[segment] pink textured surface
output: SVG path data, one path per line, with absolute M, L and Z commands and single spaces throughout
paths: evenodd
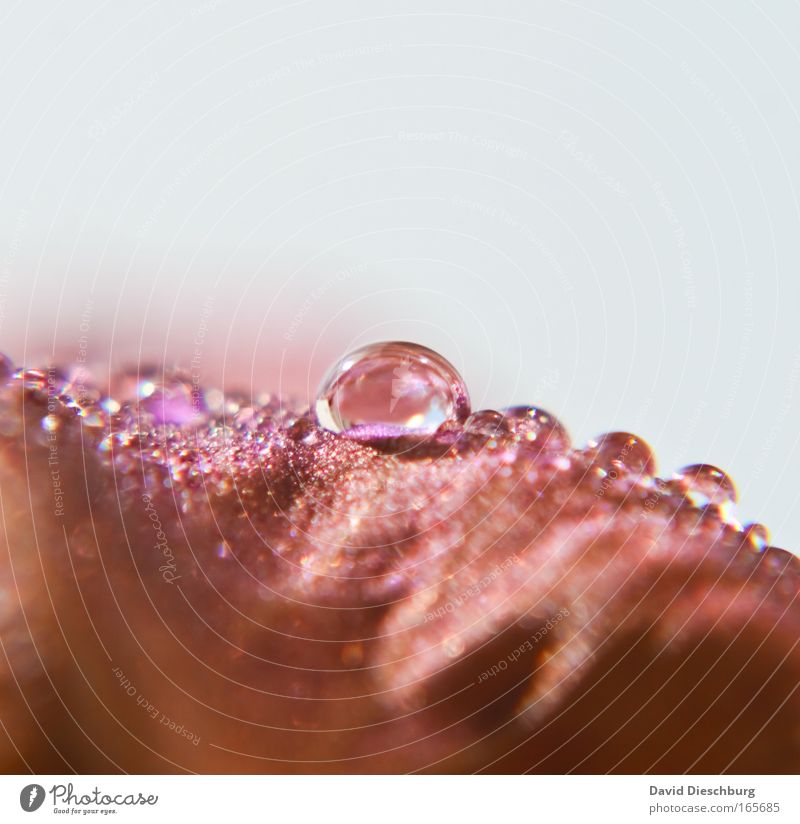
M 756 772 L 800 769 L 798 568 L 794 556 L 773 548 L 762 552 L 722 506 L 696 506 L 680 483 L 638 474 L 652 465 L 638 444 L 636 471 L 610 470 L 603 448 L 558 449 L 527 441 L 448 431 L 422 442 L 398 437 L 362 442 L 331 433 L 277 400 L 203 415 L 178 427 L 124 408 L 104 426 L 63 398 L 49 411 L 46 385 L 25 389 L 14 380 L 0 398 L 4 412 L 0 490 L 2 497 L 0 715 L 4 727 L 3 769 L 50 771 L 431 771 Z M 60 513 L 54 501 L 53 454 L 59 471 Z M 41 425 L 48 410 L 55 439 Z

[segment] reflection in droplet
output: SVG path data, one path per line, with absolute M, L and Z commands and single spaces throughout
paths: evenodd
M 445 421 L 463 421 L 469 414 L 469 399 L 463 380 L 451 364 L 435 352 L 417 344 L 401 342 L 385 342 L 365 346 L 351 353 L 334 365 L 320 387 L 315 407 L 317 419 L 324 428 L 337 432 L 364 427 L 383 429 L 390 433 L 400 434 L 404 432 L 433 433 Z
M 683 487 L 688 498 L 697 506 L 713 505 L 724 506 L 736 503 L 737 495 L 734 483 L 723 471 L 709 464 L 698 464 L 684 467 L 675 474 Z
M 593 453 L 593 463 L 607 472 L 611 470 L 625 470 L 640 475 L 653 476 L 656 470 L 656 462 L 652 451 L 648 445 L 637 436 L 626 432 L 612 432 L 599 436 L 594 442 L 590 443 Z
M 566 429 L 554 415 L 538 407 L 532 406 L 517 406 L 502 410 L 514 438 L 521 445 L 531 445 L 538 449 L 545 449 L 552 451 L 564 452 L 569 450 L 571 445 L 571 439 Z

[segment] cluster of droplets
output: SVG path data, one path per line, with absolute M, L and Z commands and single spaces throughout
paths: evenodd
M 319 426 L 358 439 L 403 435 L 412 439 L 443 439 L 474 447 L 567 456 L 572 448 L 569 433 L 554 415 L 536 406 L 515 406 L 499 411 L 488 409 L 470 412 L 468 391 L 458 371 L 441 356 L 427 348 L 412 343 L 391 342 L 372 344 L 358 349 L 335 364 L 322 382 L 314 408 Z M 763 525 L 754 523 L 742 527 L 735 518 L 736 487 L 723 471 L 709 464 L 687 465 L 665 481 L 656 479 L 657 466 L 653 451 L 642 438 L 627 432 L 609 432 L 588 443 L 583 453 L 589 459 L 592 473 L 606 485 L 623 476 L 649 486 L 658 480 L 658 486 L 680 496 L 697 509 L 714 514 L 724 523 L 743 531 L 752 548 L 760 552 L 769 546 L 769 534 Z
M 572 447 L 568 432 L 555 416 L 537 406 L 514 406 L 499 411 L 488 409 L 472 412 L 466 385 L 455 367 L 435 351 L 413 343 L 387 342 L 363 346 L 336 362 L 323 381 L 312 409 L 304 414 L 268 395 L 254 399 L 227 396 L 218 390 L 203 390 L 187 374 L 142 367 L 111 374 L 106 392 L 99 389 L 82 369 L 66 375 L 55 369 L 15 369 L 10 360 L 0 354 L 0 382 L 46 398 L 47 406 L 40 425 L 46 433 L 57 431 L 66 415 L 76 416 L 87 429 L 97 433 L 100 449 L 111 450 L 115 443 L 124 446 L 144 433 L 202 431 L 207 442 L 233 435 L 274 445 L 276 436 L 314 444 L 321 428 L 348 439 L 369 443 L 384 441 L 443 443 L 457 452 L 466 450 L 494 452 L 498 450 L 513 457 L 545 455 L 567 463 Z M 685 467 L 667 481 L 656 480 L 656 460 L 650 447 L 638 436 L 625 432 L 609 432 L 590 442 L 581 452 L 598 484 L 608 485 L 623 477 L 649 486 L 654 482 L 689 501 L 697 509 L 714 512 L 722 521 L 742 531 L 754 551 L 769 549 L 769 535 L 763 524 L 740 525 L 735 518 L 736 488 L 724 471 L 705 463 Z M 4 406 L 0 411 L 0 436 L 18 434 L 12 411 Z M 154 458 L 163 459 L 163 453 L 155 446 Z
M 16 368 L 6 356 L 0 355 L 0 422 L 0 438 L 21 435 L 23 426 L 22 408 L 14 399 L 15 390 L 29 400 L 28 414 L 42 409 L 40 425 L 45 435 L 57 432 L 70 419 L 79 421 L 88 439 L 96 441 L 102 451 L 110 451 L 115 444 L 126 446 L 141 436 L 201 433 L 206 438 L 211 433 L 248 433 L 258 430 L 276 431 L 293 423 L 299 415 L 295 406 L 288 407 L 274 396 L 265 393 L 251 399 L 241 394 L 226 394 L 216 389 L 203 389 L 187 373 L 145 366 L 116 371 L 103 380 L 82 368 L 66 373 L 57 368 L 34 369 Z

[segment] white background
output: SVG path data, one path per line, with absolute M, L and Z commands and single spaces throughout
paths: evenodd
M 742 518 L 765 521 L 777 545 L 800 548 L 800 449 L 796 422 L 800 412 L 800 209 L 796 184 L 800 177 L 800 58 L 797 41 L 800 7 L 793 3 L 589 3 L 450 0 L 117 3 L 5 3 L 0 14 L 0 129 L 3 163 L 0 179 L 0 346 L 18 362 L 76 358 L 82 317 L 92 361 L 121 363 L 147 359 L 189 362 L 204 325 L 201 359 L 206 381 L 306 393 L 341 351 L 378 338 L 411 338 L 441 351 L 464 372 L 476 408 L 534 401 L 561 416 L 578 442 L 606 429 L 632 429 L 655 446 L 665 475 L 686 462 L 710 461 L 729 471 L 740 488 Z

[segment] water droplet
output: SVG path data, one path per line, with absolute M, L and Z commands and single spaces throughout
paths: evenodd
M 101 402 L 101 406 L 105 411 L 108 415 L 112 415 L 116 414 L 120 411 L 121 407 L 120 403 L 115 399 L 111 397 L 107 397 Z
M 312 444 L 316 442 L 319 434 L 319 430 L 315 421 L 310 415 L 304 415 L 295 420 L 288 428 L 288 435 L 294 441 L 308 444 Z
M 744 531 L 745 538 L 749 540 L 753 548 L 759 552 L 763 551 L 769 544 L 770 536 L 767 527 L 759 523 L 750 523 L 745 526 Z
M 189 423 L 197 418 L 203 410 L 204 401 L 199 394 L 193 394 L 191 385 L 177 377 L 172 377 L 159 382 L 148 381 L 140 385 L 142 394 L 139 404 L 141 410 L 152 415 L 157 423 L 170 423 L 178 425 Z
M 84 426 L 92 428 L 98 428 L 105 427 L 107 421 L 107 417 L 103 408 L 99 403 L 92 403 L 80 407 L 78 414 Z
M 223 411 L 225 403 L 225 395 L 220 389 L 212 388 L 205 391 L 205 400 L 206 406 L 212 413 L 218 413 Z
M 13 379 L 21 384 L 25 389 L 36 390 L 44 390 L 47 386 L 48 379 L 47 372 L 37 369 L 18 369 L 13 374 Z
M 66 408 L 72 410 L 84 426 L 95 428 L 104 427 L 107 422 L 107 416 L 104 407 L 99 401 L 99 393 L 93 390 L 83 390 L 75 394 L 70 394 L 66 391 L 59 397 Z
M 625 470 L 640 475 L 654 476 L 656 468 L 656 462 L 652 450 L 643 440 L 632 434 L 625 432 L 611 432 L 599 436 L 594 442 L 590 442 L 593 462 L 607 472 L 611 470 Z
M 409 432 L 432 434 L 445 420 L 463 421 L 469 414 L 469 399 L 463 380 L 451 364 L 435 352 L 417 344 L 401 342 L 385 342 L 365 346 L 344 357 L 331 369 L 321 385 L 315 407 L 318 422 L 325 428 L 337 432 L 364 427 L 379 434 L 398 435 Z
M 141 398 L 146 397 L 153 391 L 155 384 L 163 374 L 163 370 L 159 370 L 155 365 L 143 365 L 128 367 L 115 371 L 111 376 L 108 396 L 121 405 L 127 402 L 136 402 Z
M 448 637 L 442 644 L 444 654 L 449 658 L 456 658 L 462 655 L 466 648 L 465 640 L 459 635 Z
M 238 429 L 253 429 L 257 428 L 259 420 L 257 412 L 255 408 L 251 406 L 244 406 L 239 409 L 234 416 L 233 421 L 233 426 Z
M 695 506 L 715 505 L 720 506 L 730 505 L 736 502 L 737 495 L 734 483 L 723 471 L 709 464 L 698 464 L 685 467 L 676 473 L 676 477 L 684 488 L 687 496 Z
M 566 429 L 554 415 L 538 407 L 532 406 L 518 406 L 507 408 L 503 412 L 514 438 L 521 445 L 531 445 L 538 449 L 546 449 L 550 451 L 568 451 L 571 445 L 571 439 Z
M 55 414 L 48 414 L 42 419 L 41 424 L 42 428 L 46 431 L 52 433 L 56 432 L 60 428 L 61 422 Z
M 480 410 L 470 415 L 465 422 L 463 429 L 467 434 L 483 436 L 489 438 L 493 438 L 505 436 L 511 434 L 511 426 L 502 413 L 489 409 L 484 410 Z

